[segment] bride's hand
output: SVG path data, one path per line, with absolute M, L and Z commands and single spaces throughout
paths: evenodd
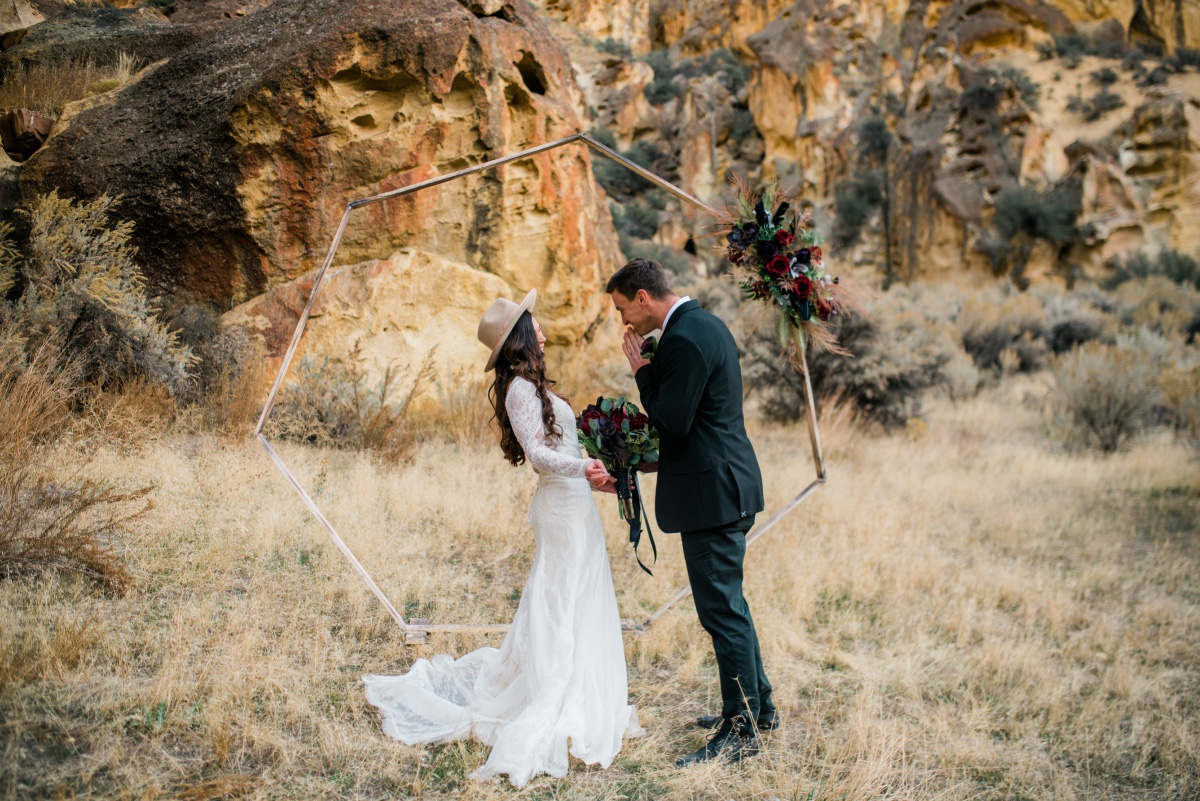
M 615 480 L 608 472 L 600 460 L 594 459 L 589 463 L 585 469 L 585 475 L 590 485 L 596 490 L 606 492 L 615 493 Z

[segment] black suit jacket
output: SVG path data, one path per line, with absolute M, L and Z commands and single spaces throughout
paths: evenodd
M 758 513 L 764 508 L 762 481 L 759 466 L 744 425 L 741 370 L 736 342 L 722 321 L 700 308 L 698 302 L 692 299 L 675 309 L 660 340 L 653 361 L 635 373 L 643 408 L 660 433 L 661 443 L 656 500 L 656 518 L 662 531 L 687 532 L 731 523 Z

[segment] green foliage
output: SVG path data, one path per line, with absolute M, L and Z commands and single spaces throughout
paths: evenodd
M 653 184 L 641 177 L 625 166 L 603 156 L 593 158 L 593 171 L 596 179 L 610 196 L 623 200 L 639 195 L 653 188 Z M 672 154 L 652 142 L 638 141 L 621 154 L 635 163 L 669 179 L 675 178 L 677 163 Z M 615 139 L 611 147 L 615 149 Z
M 129 243 L 133 222 L 109 223 L 109 213 L 117 201 L 107 196 L 77 203 L 54 192 L 36 199 L 25 213 L 30 223 L 30 235 L 20 273 L 22 293 L 16 301 L 4 301 L 2 340 L 30 349 L 49 341 L 78 364 L 83 380 L 102 386 L 141 377 L 180 393 L 187 389 L 192 353 L 160 319 L 147 297 L 144 280 L 134 260 L 135 250 Z M 10 250 L 6 278 L 0 277 L 0 283 L 11 283 L 13 275 Z
M 848 246 L 858 239 L 863 225 L 874 211 L 880 207 L 883 201 L 883 179 L 877 171 L 870 171 L 851 178 L 835 186 L 835 202 L 836 216 L 832 236 L 834 244 L 840 247 Z
M 1189 284 L 1194 288 L 1200 288 L 1200 265 L 1195 258 L 1173 250 L 1164 250 L 1152 256 L 1142 252 L 1135 253 L 1122 260 L 1114 260 L 1112 274 L 1105 283 L 1107 289 L 1113 289 L 1130 280 L 1152 276 L 1162 276 L 1177 284 Z
M 682 90 L 672 79 L 656 78 L 645 86 L 643 92 L 646 98 L 652 105 L 660 106 L 682 95 Z
M 622 252 L 627 259 L 640 258 L 650 258 L 658 262 L 671 273 L 680 276 L 687 276 L 693 273 L 693 262 L 684 254 L 670 247 L 658 244 L 648 240 L 632 237 L 618 229 L 619 244 Z
M 660 105 L 682 94 L 679 81 L 673 80 L 680 76 L 685 80 L 714 74 L 723 87 L 731 93 L 735 93 L 746 84 L 750 74 L 750 67 L 744 64 L 729 49 L 721 48 L 703 56 L 673 62 L 668 51 L 660 50 L 650 52 L 641 59 L 652 67 L 656 79 L 645 87 L 644 93 L 648 101 L 655 105 Z
M 602 52 L 628 60 L 632 59 L 632 53 L 628 44 L 622 41 L 610 37 L 595 43 L 595 48 Z
M 885 118 L 880 113 L 871 113 L 859 125 L 857 129 L 858 139 L 858 151 L 860 159 L 872 164 L 879 165 L 885 163 L 890 145 L 893 138 Z
M 618 231 L 632 237 L 640 239 L 651 239 L 657 230 L 659 221 L 659 212 L 653 208 L 640 202 L 634 201 L 622 207 L 615 204 L 612 207 L 614 224 Z
M 1032 187 L 1012 186 L 1002 190 L 996 198 L 994 224 L 1000 241 L 1008 241 L 1020 234 L 1042 239 L 1057 245 L 1069 244 L 1075 238 L 1075 221 L 1080 209 L 1081 197 L 1078 189 L 1070 186 L 1055 187 L 1042 192 Z

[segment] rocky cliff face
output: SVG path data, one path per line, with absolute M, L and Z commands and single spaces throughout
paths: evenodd
M 224 309 L 271 292 L 232 315 L 259 331 L 275 352 L 287 340 L 299 309 L 289 298 L 324 258 L 347 201 L 411 184 L 576 132 L 575 85 L 565 51 L 526 4 L 462 4 L 448 0 L 369 2 L 279 0 L 267 8 L 223 24 L 219 34 L 157 63 L 120 91 L 69 106 L 46 145 L 21 167 L 20 188 L 25 197 L 53 189 L 82 198 L 105 192 L 124 195 L 123 213 L 135 221 L 139 249 L 155 291 L 172 307 L 202 301 Z M 338 253 L 338 297 L 359 297 L 367 306 L 341 315 L 362 315 L 364 337 L 385 329 L 425 341 L 443 321 L 438 316 L 468 303 L 476 317 L 493 297 L 537 286 L 543 294 L 538 311 L 555 343 L 574 342 L 604 310 L 603 278 L 621 262 L 610 219 L 591 178 L 590 156 L 577 144 L 418 194 L 362 208 L 353 214 Z M 481 362 L 473 323 L 441 328 L 439 356 L 450 367 Z M 362 347 L 379 365 L 413 355 L 387 344 Z M 328 339 L 320 314 L 310 328 L 309 347 L 337 349 L 344 343 Z
M 987 2 L 923 0 L 850 4 L 826 0 L 661 0 L 649 4 L 646 28 L 622 22 L 628 52 L 600 40 L 619 29 L 563 1 L 544 4 L 556 33 L 568 42 L 594 125 L 608 129 L 624 148 L 642 141 L 668 154 L 663 160 L 685 187 L 715 201 L 725 173 L 736 169 L 760 183 L 775 179 L 816 206 L 830 233 L 842 240 L 841 261 L 893 280 L 932 277 L 979 282 L 1006 271 L 1022 282 L 1102 274 L 1110 258 L 1142 248 L 1199 251 L 1198 148 L 1200 5 L 1179 0 L 1003 0 Z M 1011 226 L 1015 200 L 1054 210 L 1066 204 L 1072 237 L 1032 224 Z M 744 84 L 721 85 L 712 64 L 719 53 L 730 53 L 749 70 Z M 624 21 L 643 6 L 615 2 L 611 16 Z M 668 213 L 656 240 L 676 224 Z M 997 199 L 1004 193 L 1002 220 L 996 217 Z

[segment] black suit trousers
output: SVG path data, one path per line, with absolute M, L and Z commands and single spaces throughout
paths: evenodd
M 721 526 L 681 533 L 681 542 L 699 621 L 711 637 L 718 666 L 723 704 L 722 715 L 727 718 L 746 714 L 751 721 L 774 712 L 771 686 L 764 672 L 759 643 L 748 605 L 743 594 L 743 565 L 746 546 L 746 535 L 753 523 L 754 516 Z

